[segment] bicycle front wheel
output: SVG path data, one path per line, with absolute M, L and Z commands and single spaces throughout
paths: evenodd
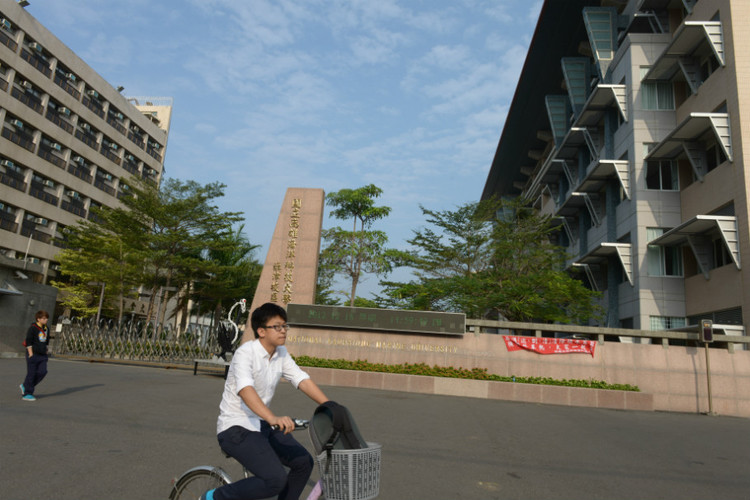
M 218 467 L 206 466 L 201 466 L 189 470 L 182 474 L 174 483 L 170 496 L 170 500 L 193 500 L 197 499 L 204 493 L 209 490 L 231 483 L 231 479 L 225 471 Z

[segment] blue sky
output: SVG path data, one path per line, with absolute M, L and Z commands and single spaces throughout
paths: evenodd
M 329 192 L 373 183 L 385 191 L 378 204 L 392 207 L 391 215 L 375 227 L 387 232 L 392 247 L 407 248 L 405 241 L 425 222 L 418 205 L 437 210 L 449 210 L 480 197 L 542 3 L 528 0 L 274 0 L 30 0 L 29 12 L 114 86 L 124 85 L 125 96 L 170 96 L 175 100 L 165 164 L 167 176 L 204 183 L 219 181 L 228 186 L 219 204 L 223 211 L 244 211 L 248 238 L 263 247 L 257 256 L 263 260 L 287 187 L 315 187 Z M 325 219 L 324 227 L 349 224 Z M 373 290 L 378 280 L 371 276 L 365 286 Z

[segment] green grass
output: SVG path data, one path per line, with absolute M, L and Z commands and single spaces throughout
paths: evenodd
M 366 360 L 351 361 L 342 359 L 327 359 L 304 356 L 299 356 L 294 359 L 301 366 L 377 372 L 468 379 L 560 386 L 602 389 L 640 392 L 639 387 L 626 384 L 611 384 L 601 381 L 591 379 L 587 380 L 566 379 L 560 380 L 547 377 L 532 377 L 502 376 L 490 373 L 484 368 L 475 368 L 471 369 L 435 366 L 430 366 L 423 363 L 412 364 L 408 363 L 393 365 L 388 365 L 380 363 L 371 363 Z

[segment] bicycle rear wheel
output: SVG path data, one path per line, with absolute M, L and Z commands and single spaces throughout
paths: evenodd
M 204 493 L 209 490 L 231 483 L 231 479 L 225 471 L 219 467 L 205 466 L 201 466 L 189 470 L 182 474 L 174 483 L 170 496 L 170 500 L 196 500 Z

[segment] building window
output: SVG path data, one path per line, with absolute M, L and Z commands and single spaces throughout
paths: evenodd
M 642 93 L 642 105 L 644 110 L 675 110 L 673 86 L 670 82 L 644 82 L 641 87 Z
M 646 165 L 646 185 L 647 189 L 660 190 L 675 191 L 679 190 L 679 182 L 678 167 L 675 162 L 667 160 L 661 161 L 649 161 Z
M 656 277 L 663 276 L 683 276 L 683 265 L 681 249 L 678 247 L 664 247 L 656 245 L 648 245 L 647 254 L 648 275 Z M 652 241 L 662 235 L 665 231 L 661 228 L 647 228 L 647 240 Z
M 656 316 L 650 316 L 650 330 L 667 330 L 677 328 L 681 328 L 687 326 L 686 318 L 682 317 Z
M 732 257 L 726 245 L 720 236 L 712 241 L 713 251 L 713 268 L 717 268 L 733 263 Z
M 707 172 L 711 171 L 721 164 L 727 161 L 727 157 L 724 153 L 723 148 L 718 144 L 715 143 L 707 148 L 706 153 Z
M 673 86 L 671 82 L 641 82 L 641 88 L 642 106 L 644 110 L 674 110 L 675 106 Z M 641 68 L 641 78 L 643 78 L 648 71 L 648 68 Z

